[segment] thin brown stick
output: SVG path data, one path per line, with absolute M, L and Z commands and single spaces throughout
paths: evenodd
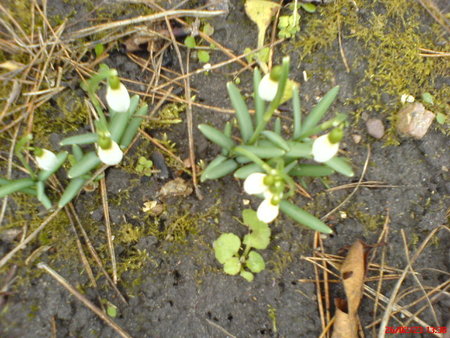
M 319 281 L 321 278 L 320 279 L 320 274 L 317 266 L 313 264 L 316 278 L 316 290 L 318 307 L 320 318 L 322 329 L 324 332 L 327 325 L 326 324 L 326 318 L 323 307 L 323 298 L 321 284 Z M 314 233 L 313 244 L 314 253 L 315 255 L 318 248 L 318 237 L 321 235 L 317 232 Z
M 441 230 L 446 228 L 443 224 L 442 226 L 437 227 L 431 231 L 421 244 L 419 248 L 418 248 L 408 264 L 405 268 L 402 274 L 398 280 L 393 290 L 380 324 L 380 329 L 378 333 L 378 338 L 385 338 L 385 328 L 387 325 L 392 311 L 395 303 L 396 298 L 401 286 L 409 271 L 411 266 L 415 262 L 422 252 L 428 243 L 435 234 Z
M 338 29 L 338 38 L 340 54 L 347 72 L 348 73 L 352 72 L 351 71 L 350 67 L 349 67 L 345 53 L 342 42 L 341 24 L 340 17 L 338 17 L 338 23 L 337 21 Z
M 110 218 L 109 213 L 109 207 L 107 193 L 105 178 L 100 179 L 100 188 L 103 208 L 105 220 L 106 234 L 107 240 L 111 261 L 113 280 L 114 284 L 117 284 L 117 268 L 116 259 L 112 235 Z
M 223 11 L 209 11 L 187 10 L 171 10 L 144 16 L 139 16 L 134 18 L 116 21 L 107 23 L 85 28 L 72 33 L 69 37 L 70 40 L 74 40 L 104 31 L 110 29 L 124 27 L 122 26 L 134 25 L 145 22 L 149 22 L 172 17 L 177 17 L 181 16 L 188 17 L 212 17 L 223 14 Z
M 365 175 L 368 165 L 371 153 L 371 150 L 370 145 L 367 145 L 367 155 L 362 172 L 360 178 L 357 183 L 357 184 L 352 192 L 337 206 L 321 218 L 321 220 L 325 220 L 332 214 L 338 210 L 346 203 L 347 203 L 356 192 L 358 190 L 361 183 Z
M 37 264 L 37 267 L 44 270 L 52 277 L 61 285 L 80 301 L 88 308 L 98 316 L 108 325 L 112 328 L 122 337 L 127 338 L 131 338 L 131 336 L 108 316 L 92 303 L 83 295 L 75 288 L 71 285 L 59 274 L 44 263 L 41 262 Z

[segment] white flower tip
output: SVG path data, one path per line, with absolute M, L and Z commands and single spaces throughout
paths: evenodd
M 262 221 L 262 222 L 269 223 L 273 221 L 278 216 L 279 212 L 279 207 L 278 205 L 274 205 L 272 204 L 270 199 L 267 198 L 262 201 L 257 210 L 257 215 L 258 219 Z
M 57 163 L 57 159 L 56 155 L 52 152 L 46 149 L 42 149 L 43 152 L 41 156 L 36 156 L 36 159 L 37 165 L 40 169 L 45 170 L 53 170 Z
M 258 91 L 258 93 L 259 97 L 266 101 L 271 101 L 275 98 L 278 88 L 278 82 L 274 81 L 270 78 L 270 73 L 267 73 L 261 80 L 259 84 Z
M 111 165 L 116 165 L 121 162 L 121 161 L 123 157 L 123 153 L 119 146 L 116 142 L 112 141 L 111 143 L 111 147 L 108 149 L 104 149 L 100 147 L 97 148 L 97 153 L 99 158 L 104 164 Z
M 312 151 L 314 161 L 321 163 L 326 162 L 332 158 L 337 154 L 339 147 L 339 143 L 331 143 L 328 137 L 328 133 L 319 137 L 315 140 L 313 144 Z
M 112 89 L 109 85 L 107 86 L 106 99 L 109 108 L 117 112 L 123 113 L 127 112 L 130 106 L 130 97 L 128 92 L 125 86 L 121 82 L 118 89 Z
M 263 193 L 267 190 L 267 186 L 264 183 L 264 179 L 266 176 L 266 174 L 260 173 L 252 173 L 245 179 L 244 184 L 244 190 L 247 194 L 254 195 L 255 195 Z
M 401 103 L 403 104 L 408 103 L 412 103 L 416 100 L 415 99 L 412 95 L 406 94 L 402 94 L 401 97 Z

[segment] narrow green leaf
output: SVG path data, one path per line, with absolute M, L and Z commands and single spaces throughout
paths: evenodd
M 312 229 L 323 233 L 330 234 L 333 232 L 327 225 L 317 218 L 304 210 L 287 201 L 283 200 L 280 203 L 280 210 L 288 216 L 294 220 Z
M 253 124 L 246 104 L 243 99 L 239 90 L 232 82 L 227 82 L 227 89 L 233 106 L 236 112 L 236 116 L 238 121 L 240 130 L 243 140 L 245 143 L 249 140 L 253 133 Z
M 278 147 L 274 146 L 254 146 L 242 145 L 240 147 L 254 154 L 260 158 L 265 159 L 269 158 L 270 159 L 276 157 L 280 157 L 287 153 L 286 152 Z
M 32 186 L 35 182 L 30 178 L 24 178 L 22 179 L 12 180 L 5 184 L 0 187 L 0 198 L 4 197 L 10 194 L 24 189 Z
M 133 139 L 136 135 L 142 122 L 144 116 L 146 116 L 148 111 L 148 105 L 144 103 L 131 118 L 121 138 L 120 143 L 121 148 L 126 148 L 129 146 Z
M 301 132 L 301 119 L 302 115 L 301 110 L 301 103 L 299 93 L 299 89 L 297 85 L 295 85 L 293 89 L 293 96 L 292 100 L 293 108 L 293 119 L 294 123 L 293 130 L 293 139 L 297 139 L 300 136 Z
M 234 172 L 234 174 L 233 174 L 235 178 L 243 179 L 247 178 L 250 174 L 258 172 L 263 172 L 263 170 L 259 165 L 255 163 L 251 163 L 244 166 L 243 166 Z
M 301 129 L 302 130 L 301 134 L 316 126 L 325 114 L 329 108 L 336 98 L 338 94 L 340 87 L 336 86 L 327 92 L 325 95 L 312 110 L 307 116 L 303 125 Z
M 69 137 L 65 138 L 58 143 L 62 146 L 77 144 L 89 144 L 96 143 L 98 140 L 98 134 L 94 133 L 84 133 L 86 134 L 82 134 Z
M 66 160 L 68 155 L 68 151 L 62 151 L 56 155 L 57 161 L 55 162 L 55 166 L 50 170 L 41 170 L 38 175 L 39 182 L 40 181 L 44 181 L 46 180 L 61 167 Z
M 68 175 L 69 178 L 74 178 L 78 177 L 87 173 L 91 170 L 98 166 L 101 162 L 96 153 L 92 151 L 93 152 L 86 153 L 80 161 L 78 162 L 69 170 Z
M 64 207 L 67 203 L 71 202 L 73 198 L 77 195 L 82 188 L 87 179 L 83 177 L 78 177 L 76 178 L 71 180 L 69 184 L 64 191 L 58 203 L 58 207 L 60 208 Z
M 112 140 L 116 142 L 119 142 L 126 129 L 130 115 L 126 112 L 124 113 L 117 113 L 112 117 L 108 126 L 108 129 L 111 135 Z
M 304 176 L 317 177 L 328 176 L 334 173 L 333 169 L 329 167 L 321 165 L 309 164 L 300 164 L 289 172 L 290 175 L 295 176 Z
M 353 177 L 354 173 L 350 165 L 346 159 L 335 156 L 330 160 L 324 163 L 328 166 L 333 169 L 337 172 L 349 177 Z
M 232 134 L 232 126 L 230 122 L 226 122 L 226 123 L 224 127 L 224 135 L 230 138 L 231 138 Z M 229 154 L 229 150 L 222 148 L 222 155 L 227 156 Z
M 288 142 L 290 149 L 285 155 L 286 157 L 295 158 L 306 158 L 311 157 L 312 149 L 312 143 L 302 143 L 296 142 L 290 141 L 292 142 Z
M 213 179 L 217 179 L 225 176 L 229 174 L 235 170 L 238 166 L 238 165 L 234 160 L 230 159 L 223 162 L 219 165 L 217 165 L 211 169 L 204 175 L 203 180 Z
M 208 166 L 206 167 L 201 176 L 201 182 L 203 182 L 208 179 L 207 178 L 208 173 L 211 172 L 212 169 L 221 164 L 228 159 L 226 157 L 222 155 L 218 155 L 214 160 L 210 162 Z
M 208 125 L 204 124 L 201 124 L 197 126 L 204 136 L 212 142 L 215 143 L 225 149 L 230 150 L 235 145 L 232 139 L 217 129 Z
M 130 105 L 128 111 L 128 113 L 130 117 L 133 116 L 133 115 L 138 107 L 140 99 L 139 95 L 135 95 L 131 97 L 130 101 Z
M 72 152 L 76 161 L 80 161 L 83 156 L 83 152 L 81 148 L 77 144 L 73 144 L 75 145 L 72 145 Z
M 48 197 L 45 193 L 45 186 L 43 182 L 41 181 L 40 181 L 36 183 L 37 189 L 37 197 L 38 199 L 47 210 L 51 208 L 52 207 L 52 203 Z
M 274 128 L 274 132 L 279 135 L 281 135 L 282 127 L 281 123 L 281 119 L 282 118 L 278 117 L 275 119 Z
M 254 91 L 253 96 L 255 108 L 256 123 L 258 124 L 263 120 L 263 116 L 265 111 L 265 103 L 263 99 L 258 95 L 258 92 L 259 84 L 261 80 L 261 74 L 258 68 L 255 67 L 253 75 L 253 89 Z
M 247 157 L 243 156 L 237 156 L 235 159 L 236 162 L 240 164 L 246 164 L 252 161 Z
M 288 152 L 290 151 L 290 149 L 289 145 L 278 133 L 267 130 L 260 133 L 262 134 L 266 137 L 276 146 Z

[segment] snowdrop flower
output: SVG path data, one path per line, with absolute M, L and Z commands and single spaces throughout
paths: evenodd
M 259 97 L 266 101 L 272 101 L 275 97 L 277 93 L 278 89 L 278 84 L 279 86 L 278 80 L 280 76 L 281 66 L 275 66 L 270 73 L 266 74 L 261 80 L 258 89 L 258 93 Z
M 114 110 L 116 112 L 123 113 L 127 112 L 130 106 L 130 97 L 128 92 L 126 88 L 119 80 L 117 76 L 111 78 L 108 84 L 106 94 L 106 100 L 108 105 L 110 109 Z
M 327 162 L 337 154 L 339 147 L 339 141 L 342 139 L 343 135 L 342 129 L 336 128 L 331 132 L 321 136 L 314 140 L 312 148 L 312 154 L 315 161 L 320 163 Z
M 52 152 L 46 149 L 36 148 L 35 151 L 35 157 L 37 164 L 38 168 L 42 169 L 43 170 L 50 170 L 54 169 L 57 164 L 58 161 L 56 155 Z
M 273 181 L 274 178 L 262 173 L 253 173 L 248 176 L 244 182 L 244 189 L 246 193 L 253 195 L 257 195 L 264 194 L 264 199 L 259 206 L 257 210 L 257 216 L 259 220 L 266 223 L 270 223 L 278 216 L 279 212 L 279 205 L 272 202 L 275 200 L 279 200 L 279 198 L 270 191 L 270 181 Z
M 123 153 L 118 144 L 114 141 L 109 138 L 102 138 L 99 140 L 99 144 L 97 148 L 97 154 L 99 158 L 104 164 L 111 165 L 115 165 L 121 162 L 123 157 Z

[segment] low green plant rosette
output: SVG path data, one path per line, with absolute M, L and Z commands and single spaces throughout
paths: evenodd
M 334 155 L 325 161 L 315 161 L 316 157 L 313 149 L 315 136 L 329 130 L 328 134 L 341 132 L 346 120 L 346 115 L 339 113 L 326 121 L 321 122 L 339 93 L 339 86 L 330 89 L 316 105 L 306 117 L 302 116 L 298 85 L 288 79 L 289 67 L 289 57 L 284 57 L 281 66 L 275 66 L 270 76 L 277 79 L 277 91 L 272 101 L 266 103 L 258 94 L 259 87 L 263 80 L 259 70 L 255 67 L 253 80 L 254 92 L 253 97 L 255 114 L 251 115 L 244 99 L 236 85 L 230 82 L 227 87 L 231 102 L 235 110 L 238 129 L 240 136 L 239 141 L 232 137 L 231 124 L 227 124 L 223 131 L 206 124 L 200 124 L 198 128 L 206 138 L 220 147 L 222 151 L 202 172 L 201 181 L 216 179 L 232 174 L 237 178 L 244 179 L 254 173 L 263 173 L 270 175 L 275 169 L 278 175 L 283 177 L 284 185 L 290 190 L 281 194 L 280 210 L 296 221 L 320 232 L 331 233 L 331 229 L 317 218 L 291 203 L 288 199 L 294 195 L 295 179 L 302 176 L 313 177 L 323 177 L 337 172 L 350 177 L 354 175 L 349 162 L 345 159 Z M 273 115 L 283 101 L 286 91 L 292 92 L 291 97 L 293 116 L 292 130 L 286 133 L 282 130 L 279 117 L 274 119 Z M 273 120 L 273 129 L 268 128 Z

